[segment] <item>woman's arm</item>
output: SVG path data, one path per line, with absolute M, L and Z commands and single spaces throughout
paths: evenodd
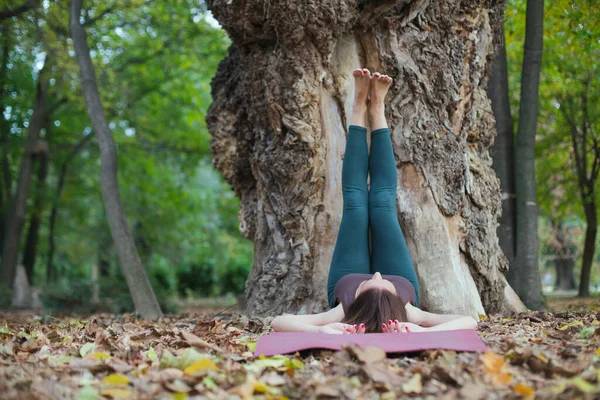
M 471 316 L 435 314 L 423 311 L 416 307 L 415 307 L 408 303 L 406 309 L 409 322 L 425 327 L 427 327 L 426 331 L 460 330 L 461 329 L 476 329 L 477 323 Z
M 276 331 L 283 332 L 323 332 L 321 328 L 328 324 L 339 322 L 345 317 L 341 303 L 333 309 L 322 313 L 306 315 L 298 315 L 286 314 L 276 317 L 271 323 L 272 328 Z

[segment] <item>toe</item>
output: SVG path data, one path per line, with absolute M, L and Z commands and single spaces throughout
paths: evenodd
M 363 68 L 365 69 L 362 69 L 363 75 L 366 76 L 370 76 L 370 72 L 367 68 Z
M 377 72 L 373 74 L 373 77 L 377 79 L 379 79 L 381 76 L 382 75 L 378 72 Z

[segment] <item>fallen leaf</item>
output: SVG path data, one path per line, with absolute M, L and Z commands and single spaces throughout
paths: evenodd
M 192 389 L 188 384 L 181 380 L 177 379 L 173 381 L 165 383 L 165 386 L 170 390 L 174 392 L 183 393 L 187 393 L 191 391 Z
M 531 387 L 519 382 L 514 386 L 513 391 L 518 394 L 526 398 L 533 398 L 535 394 L 535 390 Z
M 593 393 L 598 391 L 598 390 L 595 385 L 592 384 L 580 377 L 574 377 L 569 380 L 569 381 L 575 385 L 580 391 L 586 394 L 589 393 Z
M 116 388 L 111 388 L 103 389 L 99 392 L 103 396 L 108 396 L 114 399 L 126 399 L 131 398 L 133 394 L 132 390 L 128 389 L 115 387 Z
M 185 331 L 181 331 L 181 335 L 186 342 L 191 346 L 195 346 L 204 348 L 208 348 L 220 353 L 224 351 L 217 346 L 206 341 L 197 336 L 190 332 Z
M 78 393 L 76 397 L 76 400 L 98 400 L 102 399 L 102 398 L 99 391 L 94 387 L 89 385 L 86 385 L 81 388 Z
M 402 390 L 406 393 L 416 393 L 418 394 L 422 392 L 422 387 L 421 374 L 417 373 L 415 373 L 407 382 L 402 384 Z
M 79 353 L 83 359 L 91 350 L 93 352 L 95 349 L 95 343 L 86 343 L 80 348 Z
M 595 328 L 591 327 L 589 327 L 582 329 L 579 333 L 578 338 L 582 339 L 586 339 L 591 337 L 593 336 L 595 332 Z
M 212 360 L 206 358 L 202 358 L 184 369 L 184 373 L 188 375 L 192 375 L 198 372 L 209 369 L 216 371 L 219 371 L 219 369 Z
M 363 349 L 358 346 L 349 346 L 349 348 L 356 357 L 361 361 L 366 364 L 374 363 L 382 361 L 386 359 L 386 353 L 381 348 L 373 346 L 368 346 Z
M 157 360 L 157 355 L 153 347 L 151 346 L 147 353 L 147 356 L 149 360 L 153 362 Z
M 111 357 L 110 354 L 103 352 L 98 352 L 90 354 L 92 355 L 90 356 L 94 358 L 97 360 L 102 361 L 106 361 L 110 360 Z
M 106 385 L 119 386 L 127 386 L 130 382 L 128 377 L 124 375 L 120 374 L 111 374 L 102 379 L 101 383 Z

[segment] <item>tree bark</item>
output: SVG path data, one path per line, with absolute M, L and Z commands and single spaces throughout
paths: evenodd
M 514 262 L 515 252 L 515 200 L 514 137 L 513 122 L 510 107 L 508 81 L 507 63 L 503 24 L 500 22 L 497 43 L 497 52 L 492 67 L 492 71 L 487 91 L 490 98 L 496 124 L 497 133 L 492 150 L 493 168 L 500 182 L 502 205 L 502 214 L 497 232 L 500 245 L 508 263 L 507 279 L 513 288 L 517 286 L 518 282 L 517 268 Z
M 526 305 L 532 309 L 540 309 L 544 306 L 538 262 L 538 208 L 536 194 L 536 186 L 534 154 L 538 112 L 538 98 L 543 40 L 543 0 L 527 0 L 526 31 L 522 72 L 520 101 L 519 124 L 516 140 L 515 163 L 519 168 L 515 177 L 516 201 L 516 253 L 515 262 L 518 278 L 514 282 L 514 288 Z
M 100 180 L 102 194 L 106 212 L 112 235 L 126 280 L 136 309 L 145 318 L 157 318 L 163 315 L 134 243 L 130 228 L 126 218 L 124 208 L 121 201 L 117 178 L 117 160 L 115 144 L 107 123 L 97 88 L 95 72 L 90 56 L 86 33 L 80 22 L 82 0 L 73 0 L 71 4 L 70 23 L 70 28 L 77 60 L 80 68 L 82 86 L 88 113 L 91 119 L 100 149 L 101 163 Z
M 0 69 L 0 112 L 3 112 L 0 116 L 0 259 L 2 254 L 4 239 L 4 232 L 6 224 L 7 208 L 12 197 L 12 179 L 9 166 L 7 143 L 10 126 L 3 116 L 6 108 L 4 104 L 4 97 L 6 93 L 6 88 L 7 74 L 10 46 L 10 23 L 3 23 L 1 27 L 2 47 L 2 55 Z
M 48 247 L 47 261 L 46 278 L 49 282 L 55 280 L 56 276 L 53 263 L 55 248 L 55 236 L 56 220 L 58 213 L 58 209 L 68 170 L 68 167 L 73 158 L 84 148 L 93 136 L 92 134 L 88 134 L 81 139 L 79 141 L 73 148 L 60 168 L 55 195 L 52 205 L 49 220 Z
M 27 199 L 30 187 L 32 172 L 32 159 L 38 140 L 40 131 L 46 118 L 48 79 L 46 75 L 48 70 L 49 61 L 47 58 L 44 65 L 39 74 L 38 79 L 34 109 L 29 125 L 25 147 L 20 166 L 16 191 L 11 204 L 8 209 L 10 211 L 7 217 L 2 255 L 2 280 L 11 288 L 14 282 L 20 247 L 20 241 L 26 215 Z
M 395 79 L 388 95 L 387 115 L 399 169 L 398 211 L 400 221 L 420 280 L 422 305 L 431 311 L 463 313 L 474 316 L 507 308 L 524 309 L 505 281 L 506 259 L 499 249 L 496 229 L 501 207 L 499 185 L 492 169 L 489 151 L 495 132 L 489 100 L 485 92 L 496 19 L 503 2 L 358 1 L 340 0 L 309 2 L 255 0 L 243 2 L 211 0 L 206 3 L 234 42 L 212 83 L 213 102 L 207 115 L 214 163 L 241 199 L 240 230 L 255 243 L 254 263 L 245 288 L 249 314 L 319 311 L 327 307 L 326 280 L 341 217 L 341 166 L 353 94 L 352 70 L 361 66 L 392 75 Z
M 597 210 L 595 201 L 589 201 L 584 204 L 587 228 L 586 229 L 584 250 L 579 292 L 579 297 L 589 297 L 590 293 L 589 290 L 591 270 L 593 259 L 595 253 L 597 229 Z
M 575 264 L 576 256 L 576 244 L 572 241 L 570 232 L 566 225 L 561 221 L 553 220 L 552 225 L 554 232 L 554 239 L 552 245 L 554 252 L 556 271 L 556 278 L 555 289 L 565 291 L 572 290 L 576 288 L 573 268 Z
M 39 230 L 44 204 L 46 198 L 45 194 L 46 190 L 46 179 L 48 171 L 48 144 L 43 140 L 38 140 L 36 152 L 34 155 L 34 163 L 37 163 L 38 168 L 37 173 L 37 187 L 35 191 L 35 195 L 33 207 L 30 213 L 30 219 L 23 256 L 23 261 L 29 284 L 33 287 L 33 275 L 37 250 L 37 245 L 39 234 Z

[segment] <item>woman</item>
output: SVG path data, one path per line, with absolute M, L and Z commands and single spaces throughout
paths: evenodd
M 273 319 L 272 326 L 275 331 L 296 331 L 334 333 L 407 332 L 438 330 L 474 329 L 477 323 L 472 317 L 455 315 L 438 315 L 422 311 L 417 307 L 419 300 L 418 282 L 404 238 L 398 222 L 396 209 L 397 171 L 390 135 L 384 113 L 384 100 L 392 80 L 389 76 L 375 73 L 372 78 L 369 69 L 359 69 L 352 72 L 355 79 L 355 96 L 342 169 L 343 215 L 329 274 L 328 289 L 329 302 L 332 309 L 324 313 L 309 315 L 284 315 Z M 371 126 L 371 152 L 369 157 L 366 138 L 366 120 L 368 114 Z M 367 177 L 370 169 L 370 191 L 367 186 Z M 369 225 L 371 236 L 371 251 L 369 247 Z

